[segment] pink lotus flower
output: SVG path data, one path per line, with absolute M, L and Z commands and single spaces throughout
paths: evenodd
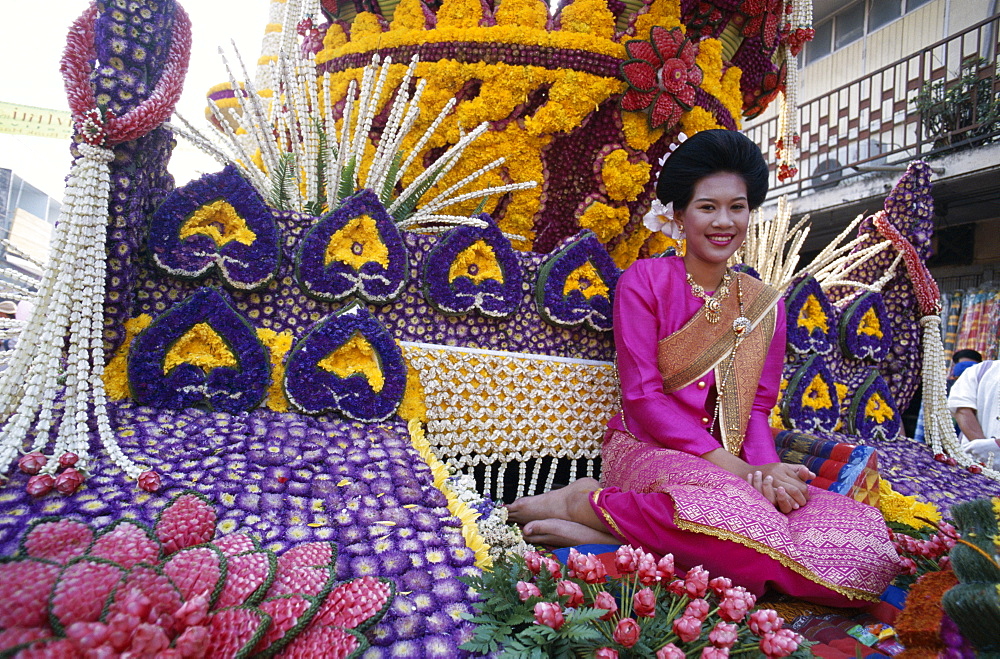
M 739 629 L 738 625 L 724 622 L 718 622 L 709 633 L 709 639 L 713 646 L 720 648 L 730 648 L 737 642 Z
M 647 586 L 653 585 L 659 581 L 657 564 L 653 556 L 647 553 L 640 558 L 638 565 L 637 574 L 639 582 Z
M 911 558 L 907 557 L 903 557 L 900 562 L 902 566 L 903 573 L 909 575 L 916 574 L 917 570 L 917 565 Z
M 575 582 L 566 580 L 558 583 L 556 591 L 559 596 L 565 596 L 569 598 L 565 605 L 568 608 L 577 608 L 584 603 L 584 595 L 580 585 Z
M 673 555 L 671 554 L 665 554 L 657 563 L 657 576 L 660 581 L 665 581 L 673 578 L 675 569 Z
M 594 655 L 595 659 L 618 659 L 619 653 L 615 649 L 607 647 L 602 647 L 597 650 Z
M 54 485 L 56 491 L 65 496 L 72 494 L 82 485 L 84 478 L 82 474 L 73 467 L 67 468 L 56 477 Z
M 138 479 L 138 485 L 143 491 L 154 492 L 158 490 L 161 484 L 161 479 L 158 473 L 152 470 L 148 470 L 141 473 Z
M 562 577 L 561 564 L 555 559 L 547 556 L 544 560 L 544 565 L 551 575 L 553 579 L 561 579 Z
M 541 569 L 543 557 L 538 551 L 529 551 L 524 553 L 523 557 L 527 568 L 535 575 L 539 574 Z
M 687 643 L 694 641 L 701 635 L 701 629 L 702 621 L 694 616 L 682 615 L 674 621 L 672 628 L 674 632 L 682 642 Z
M 741 587 L 737 587 L 726 590 L 724 595 L 719 604 L 719 615 L 724 621 L 733 622 L 741 622 L 755 603 L 755 597 L 751 594 Z
M 633 609 L 637 616 L 642 617 L 654 617 L 656 610 L 656 597 L 653 591 L 648 588 L 644 588 L 633 595 Z
M 56 478 L 50 474 L 37 474 L 29 479 L 26 485 L 26 492 L 33 497 L 40 497 L 49 493 L 54 488 Z
M 610 620 L 618 610 L 618 606 L 614 597 L 609 593 L 603 590 L 598 593 L 594 599 L 594 608 L 603 609 L 609 612 L 601 616 L 601 620 Z
M 668 583 L 667 590 L 673 594 L 679 596 L 686 596 L 685 581 L 680 579 L 676 579 Z
M 709 577 L 709 572 L 699 565 L 688 570 L 684 581 L 686 593 L 691 597 L 703 597 L 707 592 Z
M 694 617 L 702 621 L 707 617 L 710 610 L 710 606 L 706 600 L 699 598 L 691 601 L 684 610 L 684 615 Z
M 58 462 L 59 466 L 64 468 L 69 467 L 75 466 L 79 460 L 79 456 L 77 454 L 70 452 L 66 452 L 59 458 Z
M 31 475 L 38 474 L 47 462 L 47 458 L 40 452 L 31 452 L 21 457 L 18 461 L 19 468 L 23 473 Z
M 761 637 L 759 645 L 761 651 L 770 659 L 774 659 L 790 655 L 796 651 L 802 639 L 799 635 L 789 629 L 780 629 L 773 632 L 767 632 Z
M 713 646 L 709 646 L 704 648 L 703 649 L 701 655 L 700 655 L 702 659 L 727 659 L 729 656 L 729 648 L 720 648 Z
M 732 588 L 732 581 L 726 577 L 717 577 L 709 580 L 709 588 L 717 597 L 722 598 L 726 590 Z
M 749 616 L 748 624 L 751 630 L 756 635 L 760 636 L 766 633 L 781 630 L 784 620 L 778 616 L 777 612 L 771 609 L 762 609 L 752 612 Z
M 558 603 L 548 602 L 537 602 L 534 607 L 534 615 L 536 623 L 550 627 L 557 630 L 564 624 L 565 620 L 561 607 Z
M 668 643 L 656 651 L 656 659 L 685 659 L 686 656 L 683 650 L 682 650 L 672 643 Z
M 516 590 L 521 601 L 524 602 L 533 597 L 541 597 L 541 592 L 537 585 L 523 581 L 518 581 L 516 585 Z
M 639 557 L 636 551 L 631 546 L 625 545 L 621 545 L 615 553 L 615 566 L 622 575 L 634 573 L 638 568 Z
M 603 583 L 607 575 L 606 569 L 602 561 L 594 555 L 590 554 L 583 555 L 578 552 L 571 550 L 570 556 L 567 562 L 568 576 L 578 578 L 589 584 L 596 584 Z
M 639 640 L 641 629 L 636 621 L 631 618 L 624 618 L 618 622 L 613 634 L 613 637 L 616 642 L 628 648 L 634 646 Z

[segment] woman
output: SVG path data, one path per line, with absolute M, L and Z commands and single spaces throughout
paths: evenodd
M 657 554 L 672 553 L 680 566 L 689 568 L 699 564 L 760 596 L 769 586 L 798 597 L 833 606 L 857 606 L 875 601 L 898 571 L 898 561 L 879 510 L 806 484 L 814 475 L 804 466 L 779 463 L 767 418 L 778 396 L 785 344 L 785 315 L 779 292 L 748 275 L 731 271 L 726 263 L 744 241 L 752 210 L 764 202 L 769 171 L 759 149 L 746 137 L 733 131 L 702 131 L 680 145 L 662 167 L 656 191 L 661 202 L 674 206 L 676 228 L 684 230 L 685 256 L 638 260 L 620 277 L 615 298 L 615 336 L 623 412 L 610 421 L 602 449 L 603 483 L 584 478 L 560 490 L 517 500 L 509 507 L 510 519 L 523 525 L 528 542 L 564 546 L 587 543 L 629 543 Z

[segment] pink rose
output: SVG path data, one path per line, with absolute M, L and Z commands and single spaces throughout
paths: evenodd
M 737 642 L 739 629 L 738 625 L 724 622 L 718 622 L 709 634 L 709 639 L 713 646 L 720 648 L 730 648 Z
M 703 597 L 706 593 L 708 588 L 709 572 L 699 565 L 687 571 L 684 582 L 686 594 L 691 597 L 696 598 Z
M 614 640 L 629 649 L 638 642 L 641 630 L 637 622 L 631 618 L 624 618 L 618 622 L 613 634 Z
M 712 592 L 716 594 L 717 597 L 722 598 L 726 590 L 732 587 L 732 582 L 729 578 L 723 577 L 717 577 L 709 580 L 709 587 Z
M 521 601 L 524 602 L 533 597 L 541 597 L 541 591 L 535 584 L 523 581 L 518 581 L 516 585 L 516 590 Z
M 801 637 L 790 629 L 780 629 L 776 631 L 765 633 L 761 638 L 759 645 L 760 649 L 768 658 L 773 659 L 787 656 L 795 652 L 801 641 Z
M 633 609 L 637 616 L 642 617 L 654 617 L 656 609 L 656 597 L 653 591 L 647 587 L 637 592 L 633 597 Z
M 713 646 L 708 646 L 703 649 L 701 655 L 701 659 L 727 659 L 729 656 L 729 648 L 720 648 Z
M 761 609 L 750 613 L 748 622 L 751 630 L 756 635 L 761 636 L 766 633 L 781 630 L 784 620 L 778 616 L 777 612 L 771 609 Z
M 675 569 L 673 555 L 671 554 L 665 554 L 657 563 L 657 575 L 660 581 L 664 581 L 672 579 L 674 575 Z
M 523 557 L 525 561 L 526 566 L 533 574 L 538 575 L 541 569 L 543 557 L 538 551 L 529 551 L 524 553 Z
M 544 560 L 545 567 L 550 573 L 553 579 L 562 579 L 561 564 L 555 559 L 547 556 Z
M 611 594 L 602 590 L 597 595 L 594 599 L 594 608 L 603 609 L 609 612 L 601 616 L 601 620 L 610 620 L 618 610 L 617 602 Z
M 534 616 L 537 624 L 548 626 L 557 630 L 564 624 L 565 620 L 561 607 L 558 603 L 548 602 L 537 602 L 534 607 Z
M 656 651 L 656 659 L 685 659 L 685 653 L 673 643 L 668 643 Z
M 659 581 L 656 559 L 650 554 L 645 554 L 640 559 L 638 563 L 637 575 L 640 583 L 647 586 L 653 585 Z
M 22 456 L 18 461 L 19 468 L 23 473 L 31 475 L 38 474 L 47 462 L 47 458 L 40 452 L 32 452 Z
M 594 655 L 595 659 L 618 659 L 619 653 L 614 649 L 607 647 L 602 647 L 597 650 Z
M 636 552 L 631 546 L 623 545 L 618 548 L 615 553 L 615 566 L 622 575 L 634 573 L 638 568 L 638 563 L 639 557 Z
M 701 634 L 701 629 L 702 621 L 695 617 L 686 615 L 682 615 L 673 622 L 673 630 L 683 643 L 688 643 L 698 639 Z
M 699 598 L 691 601 L 685 609 L 684 614 L 686 616 L 691 616 L 703 621 L 708 615 L 710 607 L 707 601 Z
M 582 589 L 576 582 L 570 581 L 562 581 L 557 584 L 556 592 L 560 596 L 566 596 L 569 598 L 565 605 L 568 608 L 577 608 L 584 603 L 584 595 Z

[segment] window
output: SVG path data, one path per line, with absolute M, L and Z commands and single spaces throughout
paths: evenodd
M 906 0 L 906 11 L 909 12 L 931 1 L 929 0 Z
M 853 5 L 835 16 L 835 36 L 834 45 L 835 49 L 839 49 L 854 41 L 859 39 L 864 36 L 865 30 L 865 3 L 861 2 Z
M 901 16 L 901 4 L 900 0 L 871 0 L 869 7 L 868 24 L 868 33 L 872 32 Z
M 815 33 L 813 39 L 806 44 L 805 53 L 805 65 L 832 52 L 832 48 L 833 20 L 828 20 L 815 25 Z

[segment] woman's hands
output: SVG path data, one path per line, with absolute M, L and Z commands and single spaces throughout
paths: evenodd
M 747 482 L 759 492 L 781 512 L 786 514 L 805 505 L 808 499 L 806 481 L 816 476 L 805 465 L 795 465 L 777 462 L 753 467 L 746 477 Z

